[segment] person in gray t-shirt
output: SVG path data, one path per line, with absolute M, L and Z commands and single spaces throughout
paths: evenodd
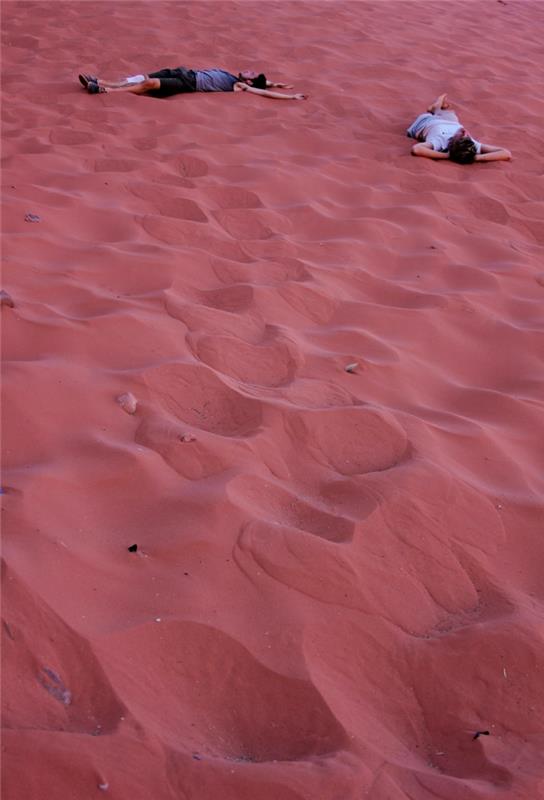
M 200 70 L 192 70 L 182 67 L 161 69 L 155 72 L 130 76 L 122 80 L 113 82 L 100 79 L 87 74 L 79 74 L 79 81 L 90 94 L 118 92 L 128 92 L 136 94 L 144 94 L 156 97 L 166 97 L 181 93 L 202 92 L 217 92 L 246 91 L 272 98 L 304 100 L 305 94 L 286 94 L 270 91 L 270 87 L 288 89 L 293 87 L 286 84 L 268 81 L 264 74 L 251 71 L 240 72 L 236 75 L 219 68 Z

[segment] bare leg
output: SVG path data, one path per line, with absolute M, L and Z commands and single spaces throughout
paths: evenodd
M 445 110 L 450 108 L 450 104 L 446 100 L 447 95 L 445 93 L 438 96 L 434 102 L 428 107 L 427 111 L 432 114 L 439 110 Z
M 106 88 L 110 88 L 114 89 L 123 88 L 129 86 L 134 86 L 141 82 L 148 79 L 148 75 L 141 75 L 141 81 L 136 82 L 132 80 L 128 81 L 127 79 L 122 80 L 113 82 L 100 79 L 98 79 L 98 84 Z
M 156 78 L 149 78 L 137 84 L 129 83 L 124 83 L 118 86 L 107 84 L 100 82 L 100 86 L 104 88 L 105 92 L 109 93 L 116 92 L 127 92 L 137 94 L 143 94 L 149 91 L 160 89 L 160 79 Z

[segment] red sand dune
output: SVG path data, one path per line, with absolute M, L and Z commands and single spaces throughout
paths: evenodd
M 83 800 L 105 796 L 120 800 L 327 800 L 531 800 L 544 796 L 542 509 L 543 474 L 542 50 L 543 5 L 535 0 L 389 3 L 3 2 L 3 288 L 11 298 L 1 306 L 4 338 L 3 743 L 4 800 Z M 308 102 L 279 102 L 245 95 L 193 95 L 163 101 L 127 95 L 89 96 L 75 82 L 80 68 L 111 77 L 177 64 L 257 68 L 310 94 Z M 464 167 L 412 157 L 404 127 L 441 91 L 447 91 L 474 136 L 513 150 L 513 162 Z

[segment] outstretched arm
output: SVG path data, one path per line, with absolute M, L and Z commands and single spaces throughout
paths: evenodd
M 234 91 L 246 91 L 255 94 L 276 99 L 286 99 L 303 100 L 307 98 L 304 94 L 285 94 L 278 92 L 269 91 L 268 89 L 258 89 L 247 84 L 240 82 L 234 85 Z
M 449 157 L 448 153 L 437 151 L 435 151 L 432 144 L 426 142 L 422 142 L 416 144 L 412 146 L 411 151 L 412 155 L 425 157 L 437 160 L 440 159 L 448 159 Z
M 481 152 L 475 156 L 475 161 L 479 162 L 496 161 L 511 160 L 511 153 L 507 149 L 487 144 L 481 144 Z

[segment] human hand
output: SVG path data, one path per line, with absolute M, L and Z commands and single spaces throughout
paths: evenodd
M 299 100 L 303 100 L 307 99 L 307 95 L 300 93 L 292 95 L 292 99 Z

